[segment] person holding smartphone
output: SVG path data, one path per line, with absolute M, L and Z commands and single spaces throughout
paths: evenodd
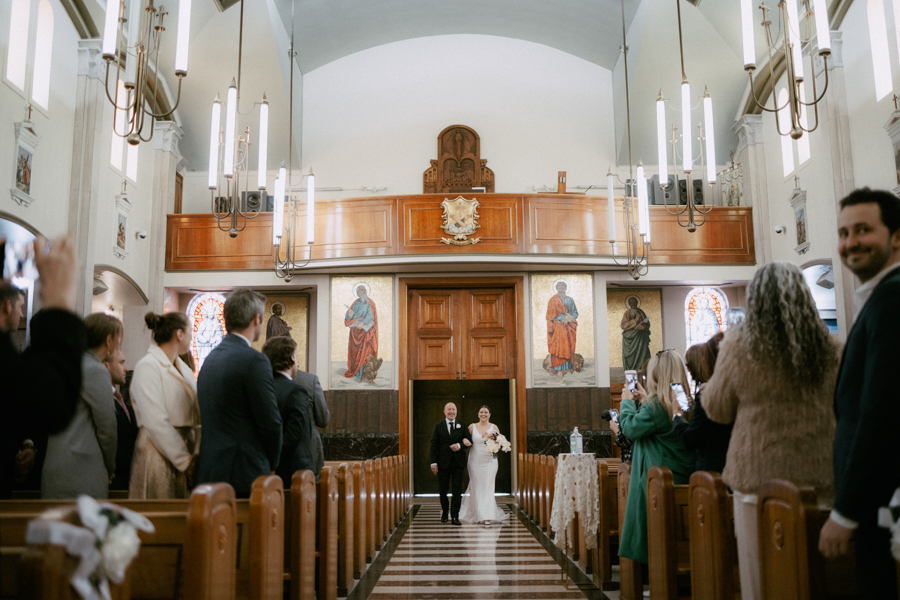
M 685 447 L 672 428 L 672 418 L 680 395 L 686 407 L 690 407 L 689 389 L 684 364 L 679 354 L 673 350 L 663 350 L 650 359 L 648 367 L 647 391 L 637 382 L 638 394 L 646 398 L 638 407 L 633 399 L 634 394 L 626 386 L 623 390 L 619 419 L 619 427 L 624 435 L 633 442 L 632 470 L 618 556 L 644 563 L 648 563 L 647 518 L 647 473 L 652 466 L 667 467 L 673 472 L 675 484 L 687 484 L 695 464 L 696 454 Z

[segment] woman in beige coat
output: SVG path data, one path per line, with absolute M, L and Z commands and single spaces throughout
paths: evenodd
M 129 499 L 158 499 L 187 498 L 199 444 L 200 418 L 194 374 L 178 356 L 190 349 L 191 329 L 186 315 L 176 312 L 161 315 L 149 313 L 145 316 L 145 323 L 153 333 L 153 343 L 145 356 L 136 365 L 130 388 L 130 392 L 139 426 L 129 486 Z
M 734 423 L 723 475 L 724 480 L 734 491 L 735 532 L 737 537 L 742 597 L 746 600 L 760 599 L 760 584 L 756 505 L 758 489 L 769 480 L 778 478 L 813 487 L 822 506 L 830 506 L 834 497 L 832 461 L 835 421 L 832 407 L 839 360 L 839 344 L 820 319 L 810 291 L 799 268 L 789 263 L 778 262 L 765 265 L 758 270 L 748 287 L 746 321 L 728 332 L 722 342 L 712 378 L 702 389 L 703 403 L 709 418 L 720 423 Z

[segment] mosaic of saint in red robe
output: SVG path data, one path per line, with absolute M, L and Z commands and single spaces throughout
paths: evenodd
M 344 378 L 353 378 L 362 379 L 363 369 L 367 361 L 378 357 L 378 336 L 377 313 L 374 301 L 368 297 L 368 287 L 364 284 L 358 284 L 355 289 L 357 300 L 349 307 L 344 320 L 345 326 L 349 328 L 348 358 L 348 369 L 344 374 Z

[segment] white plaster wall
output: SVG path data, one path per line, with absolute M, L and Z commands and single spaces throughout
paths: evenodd
M 851 143 L 856 187 L 868 186 L 879 189 L 891 189 L 897 185 L 891 140 L 883 128 L 894 108 L 890 93 L 880 101 L 876 101 L 874 76 L 867 23 L 866 2 L 858 1 L 851 5 L 842 23 L 844 58 Z M 892 21 L 888 18 L 888 37 L 895 91 L 900 83 L 900 68 L 897 57 L 897 47 Z M 885 2 L 886 10 L 890 10 L 891 2 Z
M 602 182 L 609 164 L 614 164 L 614 139 L 611 71 L 549 47 L 516 39 L 477 35 L 449 35 L 413 39 L 380 46 L 342 58 L 304 75 L 303 142 L 304 171 L 313 166 L 319 186 L 358 188 L 362 186 L 388 187 L 386 194 L 413 194 L 422 192 L 422 174 L 436 154 L 436 136 L 448 125 L 463 124 L 474 128 L 481 137 L 481 153 L 495 173 L 496 192 L 526 192 L 534 185 L 555 186 L 557 170 L 567 170 L 569 186 Z M 324 197 L 343 197 L 364 195 L 356 190 Z
M 0 210 L 12 214 L 46 236 L 55 236 L 65 232 L 67 227 L 68 199 L 73 146 L 78 34 L 59 0 L 50 0 L 54 16 L 53 42 L 49 107 L 46 113 L 35 109 L 32 114 L 32 120 L 41 139 L 34 157 L 31 195 L 36 200 L 27 208 L 19 205 L 12 200 L 8 189 L 14 187 L 16 146 L 14 123 L 26 119 L 30 96 L 26 98 L 4 81 L 0 81 Z M 0 73 L 5 75 L 11 0 L 0 0 Z M 30 91 L 31 59 L 26 79 L 26 86 Z M 30 20 L 33 32 L 37 12 L 34 7 Z

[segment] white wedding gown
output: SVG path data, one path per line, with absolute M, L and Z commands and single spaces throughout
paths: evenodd
M 469 451 L 468 462 L 469 483 L 462 499 L 459 520 L 464 523 L 477 523 L 485 521 L 503 521 L 508 519 L 509 515 L 500 508 L 495 499 L 495 481 L 498 469 L 498 462 L 496 458 L 487 452 L 484 441 L 478 431 L 477 426 L 473 426 L 472 437 L 473 444 Z M 492 424 L 487 433 L 497 430 Z

